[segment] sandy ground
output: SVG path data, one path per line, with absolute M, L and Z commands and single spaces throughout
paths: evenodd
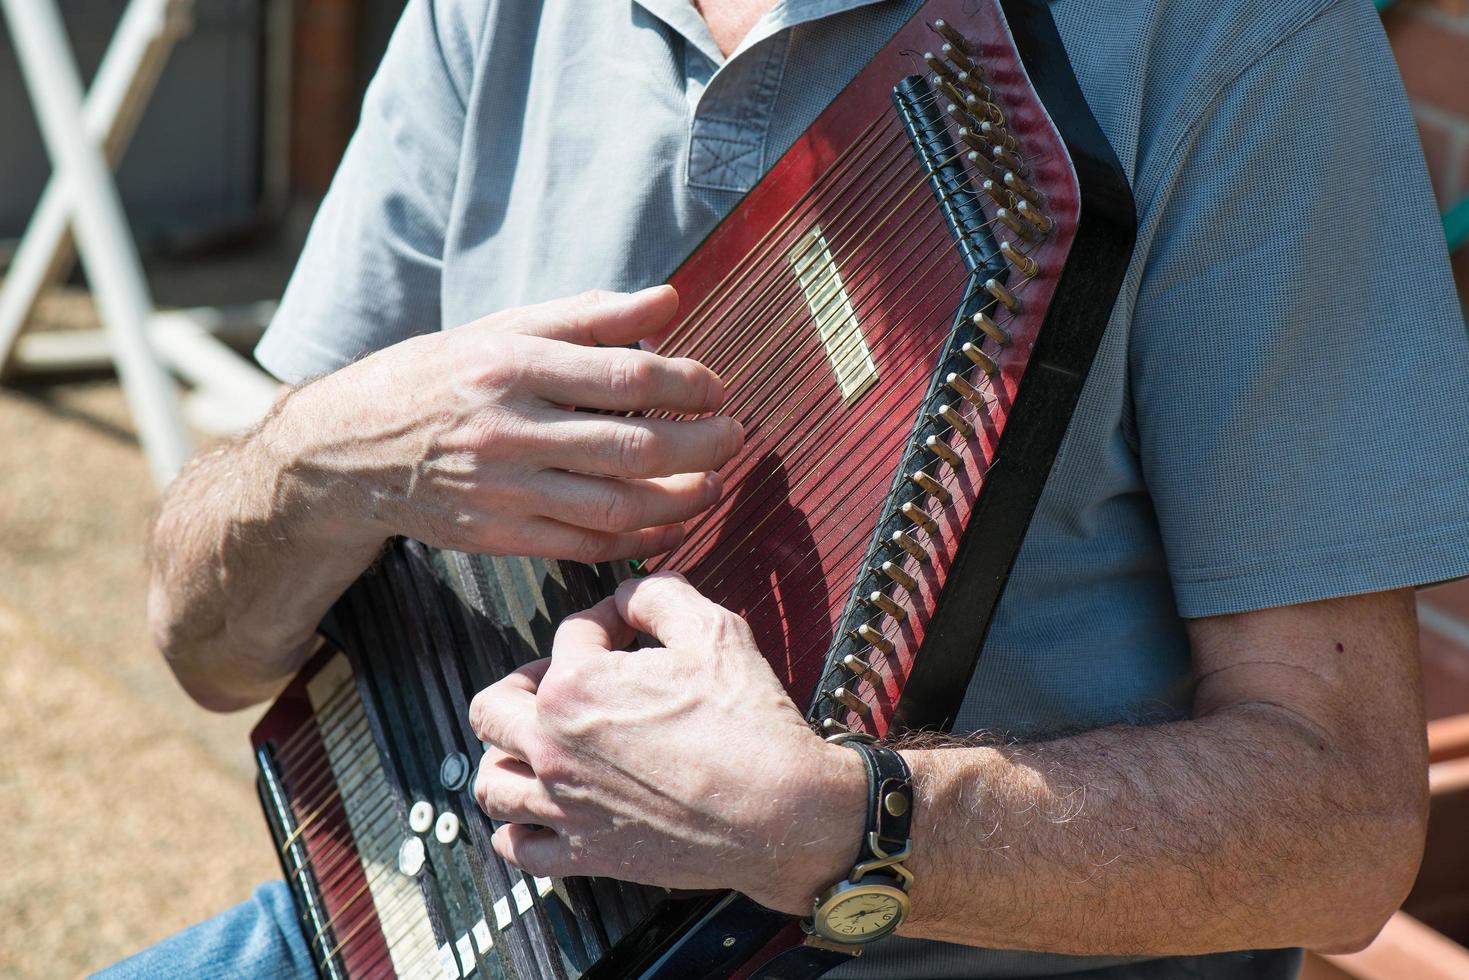
M 259 710 L 221 717 L 196 708 L 178 689 L 145 633 L 143 543 L 155 496 L 117 383 L 105 379 L 0 389 L 0 735 L 0 853 L 9 859 L 0 877 L 0 979 L 78 976 L 96 970 L 248 897 L 255 884 L 280 873 L 254 790 L 248 735 Z M 312 215 L 309 202 L 294 209 L 270 238 L 208 255 L 149 258 L 149 282 L 161 307 L 243 302 L 280 295 Z M 93 329 L 97 317 L 84 289 L 68 286 L 45 296 L 30 329 Z
M 144 632 L 142 546 L 154 495 L 117 385 L 103 380 L 0 392 L 0 630 L 0 851 L 7 859 L 0 881 L 0 977 L 66 977 L 87 973 L 247 897 L 255 883 L 279 873 L 254 794 L 247 735 L 254 713 L 216 717 L 194 707 L 177 688 Z

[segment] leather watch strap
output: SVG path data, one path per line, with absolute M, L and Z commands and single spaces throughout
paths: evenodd
M 886 855 L 902 851 L 909 841 L 912 816 L 912 775 L 906 760 L 895 750 L 854 740 L 848 743 L 862 755 L 866 767 L 868 780 L 868 810 L 862 849 L 865 855 L 868 851 L 869 835 L 874 834 Z

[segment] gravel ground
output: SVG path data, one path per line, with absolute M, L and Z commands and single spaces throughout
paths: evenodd
M 145 634 L 142 547 L 154 497 L 119 388 L 109 380 L 0 391 L 0 444 L 7 449 L 0 475 L 0 816 L 0 851 L 9 859 L 0 880 L 0 977 L 71 977 L 97 969 L 247 897 L 254 884 L 279 873 L 254 794 L 247 733 L 258 712 L 216 717 L 196 708 L 178 689 Z

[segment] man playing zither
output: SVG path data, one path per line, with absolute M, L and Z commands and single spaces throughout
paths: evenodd
M 1360 0 L 1218 3 L 1178 0 L 1057 0 L 1052 7 L 1082 85 L 1135 188 L 1141 236 L 1123 292 L 955 728 L 1004 736 L 902 753 L 916 776 L 910 915 L 838 976 L 1292 977 L 1302 947 L 1350 951 L 1368 942 L 1409 889 L 1422 846 L 1427 795 L 1412 586 L 1469 574 L 1469 353 L 1409 112 L 1375 15 Z M 620 348 L 667 324 L 678 301 L 669 288 L 610 294 L 663 279 L 914 8 L 910 2 L 717 0 L 581 4 L 413 0 L 366 100 L 362 121 L 259 358 L 291 387 L 259 430 L 195 462 L 169 491 L 155 530 L 151 617 L 168 663 L 199 703 L 223 711 L 272 697 L 314 648 L 318 619 L 393 534 L 459 550 L 602 560 L 662 553 L 724 490 L 713 472 L 741 446 L 721 381 L 698 364 Z M 501 855 L 535 875 L 604 874 L 675 887 L 733 888 L 794 915 L 853 867 L 867 799 L 860 758 L 813 735 L 738 621 L 673 575 L 642 580 L 562 627 L 552 657 L 479 693 L 472 720 L 490 747 L 476 785 Z M 253 975 L 310 962 L 289 922 L 266 944 L 228 949 L 290 911 L 279 887 L 123 967 L 144 972 L 211 960 Z M 688 422 L 569 415 L 565 405 L 714 414 Z M 636 631 L 657 637 L 663 648 L 623 653 Z

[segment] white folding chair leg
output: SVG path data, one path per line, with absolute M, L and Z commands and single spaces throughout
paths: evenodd
M 54 0 L 0 0 L 54 171 L 73 206 L 73 224 L 77 244 L 112 348 L 124 391 L 155 481 L 162 487 L 176 474 L 189 454 L 189 440 L 181 420 L 175 387 L 153 351 L 146 328 L 154 309 L 138 254 L 129 233 L 121 201 L 99 146 L 87 135 L 82 120 L 84 105 L 81 83 Z
M 83 114 L 84 130 L 92 141 L 102 146 L 107 161 L 113 165 L 121 157 L 174 43 L 185 29 L 193 0 L 134 0 L 124 11 L 96 74 Z M 13 365 L 16 342 L 43 290 L 67 272 L 72 258 L 70 231 L 71 202 L 61 181 L 54 175 L 48 182 L 0 286 L 0 380 L 8 376 Z

